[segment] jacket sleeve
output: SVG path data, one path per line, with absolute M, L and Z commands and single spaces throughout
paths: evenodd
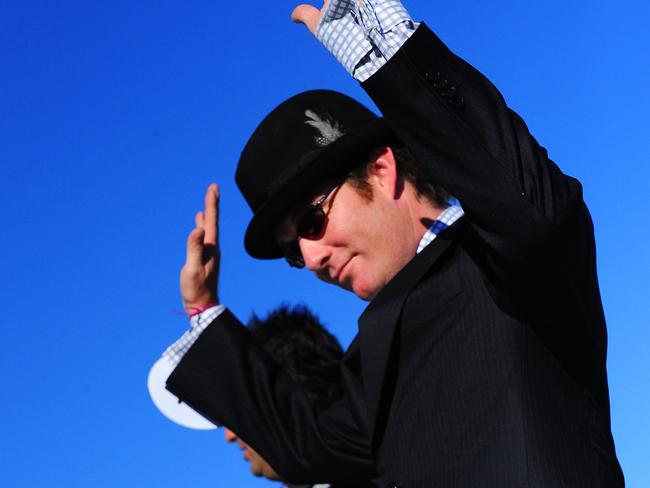
M 297 483 L 328 482 L 332 483 L 368 479 L 375 474 L 366 434 L 358 425 L 348 397 L 344 397 L 329 408 L 321 412 L 315 412 L 303 390 L 254 343 L 248 331 L 227 309 L 200 336 L 168 379 L 167 388 L 181 400 L 215 423 L 227 426 L 259 452 L 286 481 Z
M 508 107 L 500 93 L 482 74 L 451 52 L 425 25 L 421 24 L 416 31 L 387 63 L 362 85 L 375 102 L 402 141 L 425 168 L 433 181 L 443 186 L 460 200 L 471 227 L 463 246 L 481 270 L 487 288 L 496 304 L 510 315 L 529 324 L 569 373 L 605 405 L 609 403 L 604 366 L 607 346 L 604 315 L 598 285 L 593 225 L 582 196 L 582 187 L 577 180 L 562 173 L 531 134 L 522 119 Z M 596 374 L 593 365 L 601 365 Z
M 432 180 L 444 187 L 459 200 L 474 228 L 497 259 L 512 265 L 526 260 L 532 248 L 537 248 L 567 222 L 584 216 L 581 187 L 577 180 L 563 174 L 529 132 L 523 120 L 507 107 L 500 93 L 482 74 L 451 52 L 426 25 L 421 24 L 416 31 L 387 63 L 362 85 L 402 141 L 425 168 Z

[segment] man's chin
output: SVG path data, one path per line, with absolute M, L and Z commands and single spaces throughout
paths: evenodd
M 261 477 L 273 481 L 280 481 L 279 477 L 272 468 L 263 466 L 257 466 L 251 463 L 250 468 L 251 473 L 256 477 Z
M 330 279 L 329 276 L 325 277 L 317 275 L 321 280 L 353 293 L 359 298 L 365 301 L 370 301 L 378 292 L 380 288 L 364 282 L 351 273 L 344 277 L 344 279 L 340 281 Z
M 349 289 L 351 291 L 359 298 L 365 301 L 371 301 L 377 293 L 378 291 L 373 288 L 365 287 L 362 285 L 356 286 L 352 284 Z

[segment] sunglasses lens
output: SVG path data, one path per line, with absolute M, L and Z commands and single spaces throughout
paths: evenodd
M 321 207 L 332 191 L 342 185 L 342 180 L 328 189 L 321 197 L 318 201 L 310 205 L 307 210 L 298 219 L 296 223 L 296 239 L 293 243 L 284 245 L 283 248 L 287 262 L 293 267 L 299 268 L 303 268 L 305 264 L 297 239 L 299 238 L 316 239 L 321 236 L 325 228 L 327 216 Z
M 325 220 L 325 215 L 320 207 L 305 213 L 298 222 L 296 227 L 297 235 L 300 237 L 311 239 L 320 236 L 324 226 Z

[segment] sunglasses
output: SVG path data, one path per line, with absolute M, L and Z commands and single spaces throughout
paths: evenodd
M 299 216 L 296 221 L 296 238 L 290 242 L 286 243 L 280 244 L 286 260 L 291 267 L 299 268 L 303 268 L 305 264 L 298 242 L 298 238 L 315 239 L 321 236 L 326 226 L 327 220 L 327 215 L 323 209 L 324 203 L 331 194 L 340 187 L 347 177 L 337 181 L 327 189 L 317 201 L 310 204 Z

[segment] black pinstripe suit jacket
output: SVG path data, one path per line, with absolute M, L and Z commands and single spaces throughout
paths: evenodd
M 169 379 L 168 388 L 214 421 L 226 423 L 251 444 L 287 479 L 298 482 L 346 482 L 373 476 L 373 463 L 386 486 L 419 487 L 618 487 L 624 485 L 611 434 L 606 369 L 606 333 L 596 274 L 593 229 L 578 181 L 563 174 L 532 137 L 522 120 L 508 108 L 494 85 L 453 53 L 423 24 L 398 53 L 363 86 L 405 144 L 432 176 L 460 200 L 467 214 L 416 257 L 377 295 L 359 320 L 359 334 L 346 353 L 343 370 L 347 395 L 326 412 L 313 413 L 304 395 L 253 346 L 241 325 L 228 312 L 207 329 Z

